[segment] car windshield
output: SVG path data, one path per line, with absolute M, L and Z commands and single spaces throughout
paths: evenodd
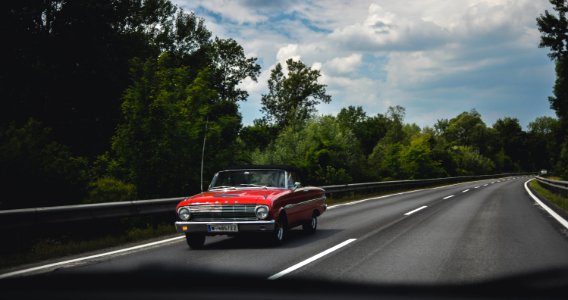
M 286 188 L 286 171 L 282 170 L 230 170 L 228 171 L 223 171 L 219 172 L 215 175 L 209 188 L 210 189 L 232 188 L 255 187 L 267 187 Z

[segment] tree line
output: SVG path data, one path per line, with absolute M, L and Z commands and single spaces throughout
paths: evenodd
M 3 101 L 0 123 L 0 167 L 3 196 L 0 202 L 0 209 L 155 198 L 194 194 L 200 190 L 201 147 L 206 136 L 205 179 L 217 170 L 235 165 L 258 164 L 288 164 L 303 170 L 306 183 L 317 185 L 397 179 L 411 179 L 547 169 L 561 170 L 566 154 L 557 149 L 568 147 L 562 138 L 566 131 L 565 119 L 545 117 L 535 119 L 524 132 L 517 119 L 506 117 L 488 127 L 474 109 L 424 128 L 405 122 L 405 109 L 397 105 L 383 113 L 368 115 L 361 107 L 347 106 L 335 115 L 318 115 L 316 105 L 333 101 L 323 84 L 319 83 L 320 72 L 292 59 L 275 66 L 268 81 L 268 92 L 262 96 L 262 115 L 250 125 L 243 125 L 238 104 L 249 96 L 239 85 L 246 77 L 256 81 L 261 69 L 256 58 L 246 56 L 242 47 L 234 40 L 214 37 L 201 18 L 174 5 L 169 0 L 43 1 L 2 1 L 0 32 L 7 42 L 3 48 L 4 67 L 0 69 L 0 97 Z

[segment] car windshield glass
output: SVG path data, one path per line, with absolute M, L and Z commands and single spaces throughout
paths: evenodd
M 233 187 L 237 188 L 240 187 L 270 187 L 285 188 L 285 170 L 231 170 L 229 171 L 224 171 L 217 173 L 214 177 L 210 186 L 210 189 L 215 189 Z

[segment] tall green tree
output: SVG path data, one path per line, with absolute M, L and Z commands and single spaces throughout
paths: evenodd
M 519 171 L 522 169 L 529 169 L 530 167 L 527 161 L 528 153 L 525 148 L 526 138 L 526 134 L 522 129 L 517 118 L 506 117 L 497 120 L 493 126 L 498 142 L 498 146 L 503 153 L 503 155 L 509 159 L 510 164 L 504 164 L 500 166 L 500 171 L 505 172 L 512 172 Z
M 550 48 L 549 56 L 556 64 L 556 79 L 553 91 L 553 96 L 549 97 L 551 108 L 555 110 L 560 122 L 561 143 L 559 160 L 557 163 L 558 171 L 568 178 L 568 21 L 566 17 L 568 10 L 568 2 L 561 0 L 549 0 L 557 14 L 551 13 L 547 10 L 537 18 L 537 25 L 541 35 L 539 47 L 546 47 Z
M 560 142 L 559 135 L 559 122 L 557 119 L 550 117 L 538 117 L 528 125 L 527 142 L 527 148 L 531 158 L 527 160 L 533 164 L 529 170 L 539 170 L 543 169 L 552 170 L 560 154 L 558 150 Z
M 241 125 L 241 119 L 236 102 L 221 99 L 211 83 L 209 69 L 201 70 L 195 79 L 191 78 L 189 67 L 177 66 L 175 58 L 164 52 L 157 60 L 150 59 L 134 62 L 132 67 L 133 85 L 127 89 L 122 106 L 123 117 L 112 141 L 112 152 L 116 161 L 109 172 L 124 178 L 136 185 L 139 196 L 144 198 L 183 195 L 198 191 L 199 183 L 201 152 L 203 137 L 207 133 L 207 148 L 205 160 L 208 169 L 216 169 L 232 162 L 235 158 L 233 146 Z M 203 130 L 208 121 L 208 132 Z
M 282 128 L 288 125 L 296 125 L 301 124 L 313 116 L 319 103 L 329 103 L 332 97 L 326 93 L 326 85 L 318 83 L 318 80 L 321 75 L 320 71 L 309 67 L 300 61 L 295 61 L 291 59 L 286 60 L 287 71 L 287 75 L 284 74 L 282 65 L 278 63 L 271 72 L 270 78 L 268 82 L 269 93 L 262 95 L 262 109 L 266 119 Z

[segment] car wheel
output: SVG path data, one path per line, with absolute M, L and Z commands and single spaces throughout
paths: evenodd
M 201 234 L 187 234 L 186 232 L 186 241 L 188 245 L 191 249 L 199 249 L 203 248 L 206 237 L 205 235 Z
M 307 234 L 312 234 L 316 231 L 318 222 L 317 217 L 318 216 L 314 213 L 309 221 L 303 224 L 303 228 L 304 232 L 309 233 Z
M 286 236 L 285 218 L 281 217 L 278 222 L 275 223 L 275 227 L 273 232 L 272 233 L 272 244 L 275 245 L 279 245 L 283 244 L 284 241 Z

